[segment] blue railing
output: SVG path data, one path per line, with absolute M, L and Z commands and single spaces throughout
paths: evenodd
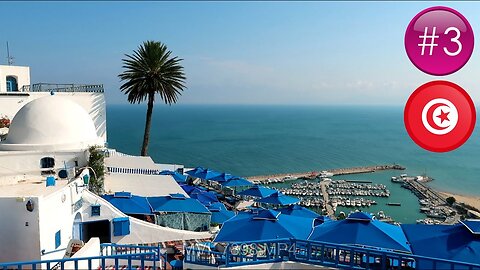
M 219 267 L 218 266 L 232 267 L 235 266 L 290 261 L 309 264 L 346 269 L 459 269 L 480 270 L 480 265 L 463 262 L 420 256 L 407 253 L 397 252 L 374 248 L 335 244 L 313 241 L 307 241 L 291 239 L 281 239 L 272 241 L 257 241 L 237 243 L 231 243 L 225 247 L 225 252 L 220 252 L 194 248 L 186 248 L 185 253 L 185 262 L 194 264 Z
M 30 261 L 26 262 L 16 262 L 0 263 L 0 269 L 30 269 L 34 270 L 39 269 L 58 269 L 62 270 L 67 269 L 93 269 L 98 267 L 98 269 L 112 269 L 110 268 L 118 269 L 124 267 L 127 269 L 132 269 L 136 268 L 145 269 L 149 267 L 156 270 L 158 265 L 161 269 L 166 269 L 166 259 L 158 247 L 128 245 L 106 244 L 101 244 L 101 254 L 98 256 L 85 257 Z
M 139 267 L 144 270 L 147 262 L 152 262 L 152 267 L 156 269 L 156 262 L 148 258 L 155 255 L 152 251 L 147 253 L 139 254 L 109 255 L 111 256 L 97 256 L 78 258 L 67 258 L 61 259 L 43 260 L 24 262 L 18 262 L 0 263 L 0 269 L 30 269 L 34 270 L 39 269 L 58 269 L 62 270 L 67 269 L 72 269 L 71 267 L 66 267 L 66 263 L 73 263 L 73 269 L 84 269 L 86 267 L 78 267 L 83 263 L 87 262 L 87 269 L 95 269 L 94 265 L 100 264 L 99 269 L 105 269 L 109 268 L 108 261 L 112 260 L 114 268 L 117 269 L 121 266 L 126 266 L 128 270 L 135 267 Z M 135 263 L 132 261 L 139 261 Z

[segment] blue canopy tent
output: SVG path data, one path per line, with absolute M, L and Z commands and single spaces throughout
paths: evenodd
M 202 230 L 208 230 L 211 220 L 211 214 L 206 207 L 197 200 L 192 198 L 187 198 L 181 194 L 171 194 L 170 196 L 152 197 L 148 197 L 147 199 L 156 215 L 157 224 L 159 225 L 177 229 L 197 231 Z
M 254 186 L 250 188 L 245 190 L 238 193 L 238 195 L 247 196 L 258 197 L 262 198 L 267 197 L 271 195 L 277 191 L 273 189 L 272 189 L 257 185 L 254 185 Z
M 293 204 L 286 207 L 278 209 L 281 213 L 289 215 L 302 217 L 311 218 L 317 218 L 324 217 L 317 213 L 301 206 L 299 205 Z
M 269 204 L 282 205 L 289 205 L 297 203 L 301 200 L 300 199 L 293 197 L 285 195 L 284 194 L 279 192 L 276 192 L 271 195 L 267 197 L 255 200 L 257 202 Z
M 312 219 L 305 218 L 286 215 L 273 210 L 261 210 L 254 213 L 241 212 L 232 218 L 225 222 L 223 224 L 221 229 L 214 240 L 214 242 L 232 242 L 279 239 L 280 238 L 289 238 L 306 239 L 310 233 L 313 227 Z
M 212 203 L 208 208 L 211 213 L 212 213 L 211 222 L 214 223 L 222 224 L 226 221 L 235 216 L 235 213 L 226 209 L 225 205 L 219 202 L 215 203 Z
M 133 195 L 129 192 L 117 192 L 112 195 L 103 195 L 101 196 L 111 204 L 124 213 L 128 215 L 153 215 L 151 206 L 148 201 L 147 198 L 139 196 Z
M 404 224 L 401 226 L 410 244 L 414 254 L 429 257 L 472 263 L 480 265 L 480 221 L 466 220 L 460 224 L 450 225 L 436 225 Z M 419 268 L 424 269 L 432 268 L 431 262 L 421 260 L 418 264 Z M 444 265 L 437 263 L 437 268 L 449 268 L 449 265 Z
M 224 173 L 221 174 L 217 176 L 212 178 L 213 179 L 209 179 L 211 180 L 219 182 L 225 182 L 233 178 L 236 178 L 236 176 L 229 174 L 224 172 Z
M 159 173 L 161 175 L 171 175 L 177 183 L 178 182 L 186 182 L 187 178 L 188 177 L 175 171 L 164 170 Z
M 407 245 L 407 240 L 401 228 L 400 227 L 372 219 L 370 215 L 362 212 L 358 212 L 350 215 L 344 220 L 333 222 L 326 222 L 314 228 L 313 233 L 307 238 L 310 240 L 351 245 L 358 245 L 404 252 L 412 252 L 408 244 Z

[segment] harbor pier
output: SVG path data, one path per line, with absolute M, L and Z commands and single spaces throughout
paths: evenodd
M 325 170 L 295 173 L 291 173 L 275 174 L 267 175 L 253 176 L 247 177 L 247 179 L 257 184 L 267 184 L 283 182 L 291 180 L 302 179 L 314 179 L 324 177 L 339 175 L 359 174 L 364 173 L 370 173 L 378 171 L 387 170 L 405 170 L 405 167 L 397 164 L 388 164 L 386 165 L 380 165 L 366 166 L 343 168 L 329 169 Z

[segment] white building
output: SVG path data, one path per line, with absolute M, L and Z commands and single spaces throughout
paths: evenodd
M 106 242 L 135 244 L 204 238 L 212 236 L 207 232 L 194 232 L 170 229 L 129 217 L 98 196 L 88 191 L 89 170 L 87 169 L 89 156 L 88 148 L 95 145 L 104 147 L 106 140 L 106 127 L 105 102 L 102 85 L 89 86 L 30 84 L 29 67 L 0 66 L 0 116 L 5 115 L 12 119 L 6 139 L 0 142 L 0 262 L 63 258 L 70 239 L 79 239 L 86 242 L 93 237 L 99 237 L 101 241 Z M 158 191 L 155 195 L 177 193 L 182 190 L 170 176 L 158 176 L 166 184 L 157 189 L 149 189 L 142 177 L 132 173 L 137 180 L 130 188 Z M 110 166 L 117 165 L 138 170 L 164 167 L 142 158 L 117 156 L 110 161 Z M 115 178 L 124 179 L 121 172 L 112 177 L 106 175 L 111 189 L 120 189 L 123 187 L 115 182 Z M 156 182 L 151 180 L 156 176 L 147 176 L 150 185 Z
M 90 116 L 94 123 L 98 136 L 106 140 L 107 136 L 106 131 L 106 118 L 105 101 L 103 85 L 84 85 L 62 84 L 54 84 L 40 83 L 30 85 L 30 67 L 10 66 L 0 65 L 0 116 L 6 116 L 11 120 L 20 109 L 26 104 L 38 98 L 50 95 L 53 90 L 57 96 L 67 97 L 82 107 Z

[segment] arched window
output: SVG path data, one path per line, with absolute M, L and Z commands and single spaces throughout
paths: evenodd
M 11 92 L 18 91 L 18 87 L 17 78 L 13 76 L 7 76 L 6 79 L 7 92 Z

